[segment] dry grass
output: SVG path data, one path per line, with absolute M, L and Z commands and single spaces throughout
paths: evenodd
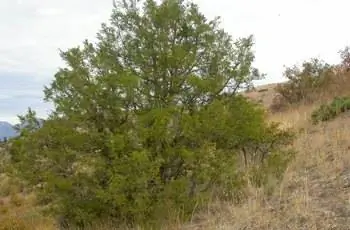
M 289 166 L 280 186 L 276 188 L 272 196 L 265 195 L 261 189 L 249 188 L 250 196 L 247 202 L 238 206 L 231 203 L 222 203 L 218 202 L 210 204 L 207 211 L 195 215 L 190 223 L 183 224 L 175 220 L 171 223 L 164 226 L 163 229 L 176 230 L 182 229 L 205 230 L 237 230 L 250 229 L 254 230 L 313 229 L 336 229 L 341 230 L 350 229 L 350 118 L 348 113 L 330 122 L 314 126 L 310 122 L 310 114 L 321 102 L 310 105 L 300 105 L 283 112 L 271 114 L 268 120 L 281 122 L 283 127 L 294 127 L 299 133 L 298 138 L 293 145 L 298 151 L 296 158 Z M 12 202 L 9 196 L 0 203 L 0 230 L 13 229 L 34 230 L 55 229 L 51 221 L 41 216 L 28 216 L 28 213 L 36 213 L 30 205 L 30 201 L 24 199 L 20 205 Z M 274 94 L 273 85 L 269 85 L 267 90 L 262 90 L 258 92 L 250 92 L 248 96 L 253 99 L 262 99 L 262 103 L 269 106 Z M 101 225 L 93 229 L 124 229 L 113 226 L 105 226 Z M 323 97 L 322 102 L 326 101 L 328 97 Z
M 222 210 L 214 214 L 209 214 L 202 217 L 203 222 L 191 227 L 194 229 L 289 229 L 350 229 L 350 153 L 349 149 L 350 143 L 350 130 L 346 124 L 350 125 L 350 119 L 343 117 L 338 120 L 322 126 L 307 128 L 300 136 L 295 145 L 299 152 L 295 160 L 288 169 L 281 185 L 272 197 L 267 197 L 259 191 L 246 203 L 239 207 L 228 204 L 221 205 Z M 286 122 L 297 122 L 294 120 L 286 120 Z M 299 120 L 302 124 L 306 121 Z
M 33 194 L 27 194 L 19 193 L 14 192 L 5 197 L 2 197 L 0 201 L 0 230 L 51 230 L 56 229 L 52 220 L 52 219 L 42 216 L 34 205 L 35 197 Z
M 293 145 L 298 151 L 296 158 L 290 165 L 281 184 L 269 198 L 263 192 L 252 188 L 251 196 L 245 204 L 237 206 L 228 203 L 219 205 L 216 212 L 202 213 L 196 222 L 186 227 L 186 229 L 226 230 L 253 229 L 337 229 L 341 230 L 350 229 L 350 119 L 349 114 L 345 114 L 333 121 L 316 126 L 310 124 L 310 114 L 319 105 L 332 98 L 332 95 L 323 95 L 322 100 L 311 105 L 300 105 L 283 112 L 270 114 L 269 120 L 281 122 L 282 127 L 292 127 L 299 132 L 298 138 Z M 271 97 L 274 93 L 270 86 L 269 93 L 272 95 L 263 95 L 256 92 L 248 94 L 251 99 L 260 100 L 262 95 L 265 104 L 271 102 Z

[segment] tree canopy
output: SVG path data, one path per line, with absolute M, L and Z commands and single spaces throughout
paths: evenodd
M 235 40 L 220 27 L 219 19 L 209 20 L 200 12 L 196 4 L 181 0 L 164 0 L 159 3 L 153 0 L 141 2 L 123 0 L 115 2 L 109 23 L 102 24 L 96 42 L 84 41 L 83 45 L 60 52 L 66 66 L 57 72 L 51 84 L 45 88 L 45 99 L 54 104 L 54 111 L 42 127 L 34 132 L 25 132 L 14 142 L 11 152 L 18 174 L 33 185 L 42 184 L 38 190 L 42 202 L 50 205 L 53 211 L 72 224 L 83 225 L 92 220 L 105 219 L 126 223 L 140 223 L 151 222 L 157 218 L 168 218 L 166 209 L 173 210 L 182 209 L 186 213 L 192 211 L 196 204 L 205 202 L 211 195 L 226 196 L 244 183 L 239 173 L 241 156 L 246 167 L 250 162 L 257 162 L 261 165 L 273 163 L 277 173 L 281 170 L 283 160 L 279 148 L 290 140 L 289 134 L 265 122 L 265 111 L 257 105 L 238 95 L 238 91 L 251 86 L 252 80 L 260 77 L 259 71 L 251 66 L 254 60 L 252 36 Z

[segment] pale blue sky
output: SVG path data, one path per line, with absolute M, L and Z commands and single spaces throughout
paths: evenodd
M 86 38 L 93 39 L 102 22 L 106 22 L 110 15 L 113 0 L 1 0 L 0 9 L 0 78 L 2 83 L 0 87 L 0 119 L 16 123 L 16 114 L 24 112 L 29 105 L 38 111 L 39 115 L 44 116 L 50 107 L 42 102 L 42 86 L 51 80 L 58 67 L 63 65 L 58 54 L 58 49 L 66 49 L 80 44 Z M 195 0 L 206 17 L 222 16 L 222 26 L 235 38 L 252 34 L 255 36 L 256 66 L 269 75 L 264 83 L 276 82 L 282 80 L 283 65 L 291 65 L 312 57 L 319 57 L 331 63 L 338 62 L 338 50 L 350 44 L 350 32 L 347 18 L 350 2 L 346 0 L 249 0 Z

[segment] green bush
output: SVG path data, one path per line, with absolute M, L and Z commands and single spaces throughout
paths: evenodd
M 325 93 L 332 96 L 339 95 L 339 91 L 343 92 L 346 88 L 348 76 L 347 76 L 350 69 L 350 47 L 345 47 L 344 49 L 339 51 L 341 62 L 335 65 L 330 65 L 321 60 L 315 58 L 304 62 L 301 67 L 301 68 L 295 65 L 291 67 L 286 68 L 284 75 L 288 80 L 287 82 L 279 84 L 275 89 L 284 99 L 284 101 L 278 100 L 272 103 L 273 110 L 278 110 L 289 104 L 294 104 L 300 102 L 304 102 L 309 103 L 318 100 L 321 95 Z
M 332 66 L 317 59 L 311 59 L 310 61 L 306 61 L 302 64 L 302 68 L 296 67 L 298 66 L 289 67 L 285 70 L 284 75 L 288 80 L 286 83 L 282 83 L 277 86 L 276 90 L 279 94 L 283 96 L 287 103 L 291 104 L 296 103 L 303 101 L 312 101 L 316 99 L 315 95 L 320 92 L 322 92 L 324 86 L 327 86 L 332 75 Z
M 324 104 L 322 105 L 311 114 L 311 117 L 313 124 L 317 124 L 320 122 L 331 120 L 341 113 L 348 111 L 350 108 L 350 98 L 348 97 L 337 97 L 329 104 Z
M 265 111 L 259 106 L 238 95 L 238 90 L 250 86 L 252 80 L 260 76 L 257 70 L 253 68 L 252 37 L 246 38 L 233 42 L 230 36 L 218 27 L 218 20 L 207 21 L 194 4 L 176 0 L 166 0 L 159 4 L 149 0 L 142 6 L 122 0 L 112 13 L 111 26 L 103 25 L 96 44 L 86 41 L 82 47 L 74 48 L 60 54 L 69 67 L 60 69 L 51 85 L 45 89 L 46 100 L 55 104 L 55 111 L 40 129 L 35 128 L 35 113 L 30 111 L 23 121 L 27 126 L 10 148 L 12 164 L 19 176 L 36 188 L 42 205 L 46 202 L 62 222 L 67 222 L 72 226 L 84 227 L 91 222 L 106 219 L 119 223 L 156 225 L 174 213 L 181 213 L 181 218 L 188 218 L 195 207 L 201 207 L 213 196 L 224 198 L 236 196 L 247 181 L 242 176 L 241 161 L 247 169 L 255 166 L 263 178 L 254 182 L 258 186 L 264 186 L 268 174 L 278 176 L 290 157 L 283 147 L 292 140 L 291 132 L 279 130 L 277 124 L 267 125 Z

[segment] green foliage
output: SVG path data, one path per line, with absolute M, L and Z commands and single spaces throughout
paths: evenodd
M 327 121 L 333 119 L 341 113 L 348 111 L 350 108 L 350 98 L 348 97 L 337 97 L 329 104 L 323 104 L 311 114 L 311 117 L 313 124 L 317 124 L 321 122 Z
M 60 69 L 51 85 L 45 89 L 46 100 L 55 104 L 55 111 L 40 129 L 25 132 L 14 141 L 10 151 L 13 165 L 18 175 L 37 188 L 42 203 L 48 203 L 54 212 L 73 225 L 81 227 L 94 220 L 109 219 L 118 222 L 155 224 L 159 220 L 168 218 L 166 210 L 181 210 L 183 218 L 189 217 L 194 208 L 206 203 L 212 194 L 222 197 L 240 189 L 246 182 L 241 177 L 240 159 L 244 159 L 245 164 L 261 165 L 260 172 L 279 174 L 282 168 L 271 169 L 285 158 L 284 151 L 276 151 L 292 139 L 288 132 L 279 130 L 277 124 L 269 125 L 265 123 L 265 110 L 237 94 L 238 90 L 250 86 L 252 80 L 260 76 L 259 72 L 250 66 L 255 58 L 252 52 L 252 37 L 240 39 L 234 42 L 230 36 L 220 28 L 218 20 L 208 21 L 198 10 L 197 5 L 179 0 L 166 0 L 159 3 L 149 0 L 142 5 L 133 1 L 121 1 L 117 3 L 111 18 L 111 25 L 103 24 L 96 44 L 85 41 L 83 47 L 72 48 L 60 54 L 68 67 Z
M 276 183 L 281 180 L 288 163 L 295 157 L 295 153 L 292 149 L 287 147 L 292 144 L 295 134 L 292 130 L 285 130 L 279 129 L 279 123 L 271 123 L 263 128 L 257 136 L 258 139 L 249 139 L 244 143 L 242 143 L 241 151 L 243 154 L 244 164 L 247 166 L 249 174 L 249 180 L 251 184 L 257 187 L 266 187 L 273 181 Z
M 41 126 L 41 121 L 40 119 L 36 117 L 36 112 L 29 107 L 26 114 L 24 115 L 19 115 L 18 117 L 20 121 L 20 123 L 14 126 L 15 129 L 20 132 L 21 132 L 23 136 L 25 133 L 29 133 L 34 131 L 40 128 Z
M 322 91 L 323 87 L 327 85 L 330 77 L 332 73 L 332 66 L 320 60 L 316 59 L 312 59 L 309 61 L 307 61 L 302 64 L 302 68 L 296 67 L 298 66 L 289 67 L 285 70 L 284 75 L 288 80 L 288 82 L 281 84 L 276 87 L 276 91 L 283 96 L 286 101 L 291 104 L 300 102 L 301 101 L 313 101 L 315 93 Z

